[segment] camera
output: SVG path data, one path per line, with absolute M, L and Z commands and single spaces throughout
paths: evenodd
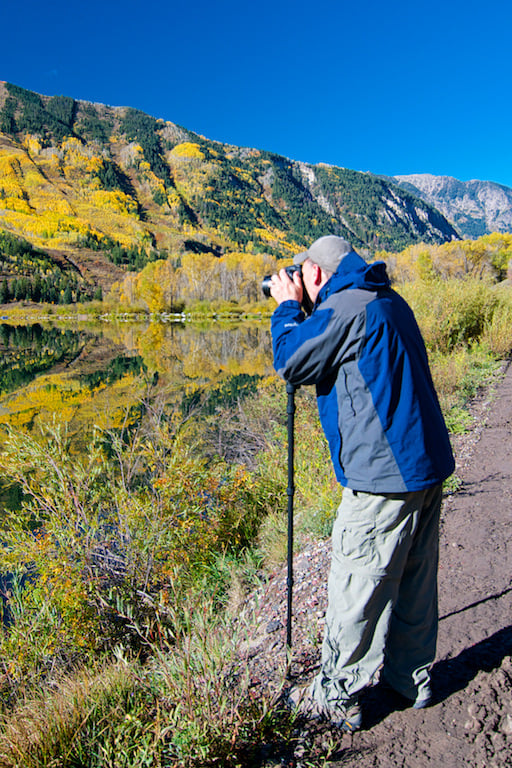
M 266 275 L 262 280 L 262 289 L 263 293 L 267 298 L 271 296 L 270 292 L 272 275 Z M 301 266 L 293 264 L 284 268 L 289 277 L 293 280 L 293 273 L 298 272 L 302 280 L 302 273 Z
M 312 302 L 303 284 L 303 290 L 302 307 L 307 315 L 311 314 L 312 308 Z M 292 281 L 295 272 L 298 272 L 302 281 L 302 272 L 301 265 L 292 264 L 291 266 L 284 267 L 285 271 Z M 272 275 L 267 275 L 262 280 L 262 289 L 263 293 L 266 297 L 270 297 L 271 293 L 270 292 Z

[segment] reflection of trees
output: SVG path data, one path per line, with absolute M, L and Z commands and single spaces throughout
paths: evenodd
M 107 366 L 103 369 L 84 374 L 81 378 L 85 385 L 92 389 L 114 383 L 129 374 L 138 375 L 146 372 L 146 368 L 141 357 L 137 356 L 133 356 L 119 355 L 107 364 Z
M 188 379 L 206 381 L 215 381 L 229 374 L 245 372 L 267 374 L 272 370 L 271 343 L 269 327 L 262 325 L 241 324 L 227 328 L 213 324 L 206 328 L 199 328 L 187 323 L 174 323 L 170 324 L 156 323 L 142 330 L 132 340 L 134 346 L 143 359 L 148 370 L 153 371 L 158 370 L 163 379 L 185 384 Z
M 181 411 L 189 405 L 234 401 L 252 386 L 251 382 L 272 372 L 271 340 L 267 325 L 246 323 L 225 327 L 215 324 L 200 328 L 188 323 L 152 323 L 146 326 L 123 324 L 109 325 L 86 333 L 38 326 L 0 326 L 0 392 L 4 394 L 1 406 L 0 422 L 30 427 L 55 419 L 68 423 L 75 442 L 85 445 L 93 425 L 107 429 L 118 428 L 138 418 L 140 404 L 144 399 L 158 397 L 167 412 Z
M 33 380 L 37 375 L 50 369 L 58 363 L 70 361 L 76 357 L 85 342 L 85 334 L 67 330 L 63 331 L 55 328 L 43 328 L 39 323 L 27 326 L 2 324 L 0 328 L 0 393 L 10 392 Z

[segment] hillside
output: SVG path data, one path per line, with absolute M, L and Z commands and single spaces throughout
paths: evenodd
M 494 182 L 474 180 L 464 182 L 448 176 L 436 176 L 429 174 L 417 174 L 413 175 L 397 176 L 392 178 L 402 188 L 421 198 L 438 209 L 454 226 L 463 237 L 474 238 L 494 232 L 510 232 L 512 228 L 512 189 Z
M 105 290 L 127 269 L 139 271 L 149 260 L 187 253 L 265 252 L 278 257 L 290 256 L 327 231 L 347 237 L 361 250 L 399 249 L 416 242 L 443 243 L 459 237 L 456 231 L 436 209 L 389 181 L 372 175 L 332 166 L 303 164 L 272 153 L 213 142 L 171 122 L 160 120 L 129 107 L 113 107 L 80 101 L 64 96 L 46 97 L 0 81 L 0 229 L 24 238 L 34 247 L 65 261 L 88 286 L 88 295 L 96 284 Z

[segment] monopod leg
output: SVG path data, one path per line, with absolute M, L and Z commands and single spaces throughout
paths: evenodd
M 294 489 L 294 442 L 295 386 L 287 382 L 286 389 L 288 396 L 287 410 L 288 422 L 288 485 L 287 489 L 288 503 L 288 541 L 287 564 L 287 614 L 286 643 L 288 659 L 288 666 L 290 662 L 292 639 L 292 602 L 293 580 L 293 511 Z

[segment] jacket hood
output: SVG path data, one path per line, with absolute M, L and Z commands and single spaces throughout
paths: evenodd
M 390 287 L 390 282 L 384 261 L 380 261 L 369 264 L 354 251 L 350 251 L 342 260 L 337 270 L 322 288 L 318 297 L 321 301 L 331 294 L 350 288 L 357 288 L 372 291 L 384 290 Z

